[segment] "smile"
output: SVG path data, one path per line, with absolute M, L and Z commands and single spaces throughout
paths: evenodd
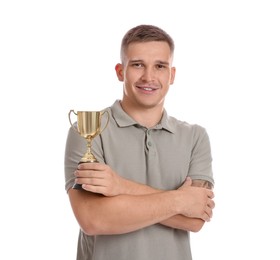
M 137 88 L 144 91 L 151 92 L 157 90 L 157 88 L 145 87 L 143 87 L 137 86 Z

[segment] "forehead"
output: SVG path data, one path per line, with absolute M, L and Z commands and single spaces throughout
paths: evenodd
M 150 60 L 152 59 L 157 60 L 170 61 L 172 54 L 169 46 L 168 43 L 161 41 L 153 41 L 149 42 L 134 42 L 129 44 L 125 55 L 128 60 L 135 60 L 133 59 L 140 60 Z

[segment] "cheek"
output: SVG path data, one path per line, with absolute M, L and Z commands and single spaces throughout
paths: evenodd
M 134 84 L 133 83 L 138 81 L 139 77 L 140 76 L 136 73 L 134 72 L 136 71 L 129 71 L 124 78 L 125 78 L 125 81 L 130 84 Z
M 124 84 L 124 91 L 126 94 L 132 91 L 133 82 L 130 77 L 125 77 Z
M 168 74 L 169 75 L 165 75 L 160 78 L 161 83 L 163 84 L 161 85 L 168 86 L 170 85 L 173 84 L 173 79 L 172 75 Z

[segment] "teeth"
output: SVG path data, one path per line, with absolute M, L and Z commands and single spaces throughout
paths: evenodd
M 154 90 L 151 88 L 142 88 L 145 90 L 150 91 Z

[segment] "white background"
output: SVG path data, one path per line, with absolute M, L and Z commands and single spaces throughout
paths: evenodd
M 214 161 L 213 166 L 216 183 L 216 207 L 213 220 L 200 232 L 192 235 L 193 259 L 245 259 L 280 259 L 279 246 L 279 173 L 280 125 L 279 121 L 280 53 L 280 9 L 277 1 L 268 0 L 202 1 L 153 1 L 149 0 L 135 1 L 64 1 L 60 0 L 38 1 L 20 1 L 6 0 L 0 2 L 0 41 L 1 133 L 0 137 L 1 161 L 0 217 L 1 259 L 75 259 L 78 226 L 73 216 L 64 187 L 64 147 L 69 126 L 68 117 L 69 110 L 98 110 L 108 106 L 122 96 L 122 85 L 115 76 L 114 67 L 119 60 L 119 49 L 122 36 L 131 27 L 144 23 L 162 27 L 174 38 L 176 46 L 174 64 L 177 68 L 177 76 L 166 100 L 166 108 L 169 114 L 186 121 L 203 125 L 209 133 Z

